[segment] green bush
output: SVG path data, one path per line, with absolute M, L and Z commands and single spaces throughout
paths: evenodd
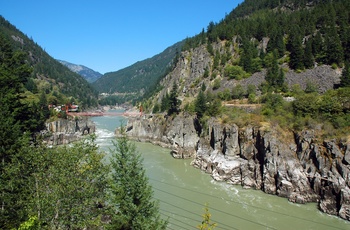
M 247 73 L 245 72 L 241 66 L 237 66 L 229 65 L 225 67 L 224 72 L 225 76 L 229 78 L 229 79 L 233 79 L 240 80 L 246 77 Z
M 245 91 L 242 85 L 239 84 L 235 86 L 232 90 L 232 98 L 235 99 L 242 99 L 244 97 Z
M 216 78 L 214 81 L 213 86 L 213 90 L 219 89 L 221 85 L 221 83 L 220 79 Z

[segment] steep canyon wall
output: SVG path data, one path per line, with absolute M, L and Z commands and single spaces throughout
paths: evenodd
M 266 124 L 241 128 L 234 124 L 222 124 L 213 118 L 208 121 L 208 134 L 203 137 L 199 136 L 200 125 L 194 116 L 186 114 L 174 117 L 150 116 L 130 119 L 127 126 L 127 135 L 140 141 L 148 141 L 171 149 L 171 154 L 176 158 L 193 158 L 192 165 L 210 174 L 216 180 L 264 191 L 265 193 L 277 195 L 298 203 L 317 202 L 321 211 L 334 215 L 339 215 L 342 219 L 350 220 L 350 139 L 344 140 L 318 140 L 312 129 L 298 133 L 283 132 L 277 127 Z
M 87 134 L 91 134 L 95 132 L 95 125 L 91 121 L 86 118 L 81 119 L 71 120 L 61 119 L 54 121 L 46 123 L 46 129 L 41 133 L 44 138 L 44 142 L 49 145 L 57 145 L 68 144 L 80 140 L 83 136 Z

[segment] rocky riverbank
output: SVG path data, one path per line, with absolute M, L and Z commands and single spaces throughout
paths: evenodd
M 151 116 L 129 119 L 126 129 L 127 135 L 140 141 L 147 141 L 172 149 L 171 153 L 176 158 L 193 158 L 192 165 L 212 175 L 215 180 L 240 185 L 246 188 L 260 189 L 266 193 L 288 198 L 292 202 L 300 203 L 317 202 L 321 211 L 333 215 L 337 215 L 346 220 L 350 220 L 350 137 L 340 140 L 319 140 L 316 136 L 314 130 L 308 130 L 298 133 L 291 133 L 287 131 L 281 131 L 278 127 L 274 127 L 269 124 L 263 124 L 241 128 L 234 124 L 223 124 L 213 118 L 208 121 L 209 133 L 204 137 L 199 137 L 201 127 L 194 116 L 186 114 L 170 118 L 159 116 Z
M 42 131 L 42 135 L 44 138 L 44 143 L 53 146 L 57 145 L 68 144 L 79 140 L 85 135 L 90 134 L 95 132 L 95 124 L 87 118 L 77 118 L 73 120 L 61 119 L 54 121 L 46 123 L 46 130 Z

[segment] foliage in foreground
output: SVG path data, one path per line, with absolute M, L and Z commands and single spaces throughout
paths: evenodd
M 211 217 L 211 213 L 209 211 L 208 205 L 206 204 L 204 209 L 205 211 L 206 212 L 202 215 L 203 219 L 202 223 L 196 227 L 199 229 L 202 230 L 213 230 L 217 225 L 217 224 L 212 222 Z
M 105 211 L 104 205 L 106 184 L 106 179 L 105 177 L 108 173 L 108 167 L 102 163 L 103 154 L 99 153 L 92 137 L 89 138 L 75 144 L 71 147 L 67 146 L 52 148 L 48 148 L 44 146 L 37 146 L 28 143 L 28 140 L 24 138 L 16 152 L 11 157 L 12 161 L 2 165 L 2 205 L 0 223 L 2 229 L 9 229 L 16 228 L 21 224 L 20 228 L 24 228 L 29 225 L 33 229 L 78 229 L 86 227 L 101 226 L 101 217 Z
M 112 198 L 110 203 L 113 204 L 114 211 L 111 218 L 110 229 L 166 229 L 167 222 L 160 219 L 157 202 L 153 200 L 153 193 L 152 188 L 148 183 L 148 179 L 145 174 L 145 170 L 143 169 L 141 156 L 136 150 L 135 145 L 129 141 L 125 133 L 124 128 L 122 128 L 122 136 L 114 144 L 114 150 L 111 150 L 112 155 L 111 164 L 113 171 L 110 186 Z
M 36 172 L 32 174 L 31 186 L 33 189 L 31 200 L 29 204 L 30 215 L 37 215 L 39 221 L 43 227 L 50 229 L 60 229 L 83 228 L 87 226 L 101 226 L 100 219 L 104 211 L 103 206 L 105 198 L 106 178 L 109 168 L 102 163 L 103 154 L 99 153 L 93 137 L 89 138 L 77 143 L 73 147 L 65 146 L 51 149 L 43 148 L 33 149 L 33 152 L 37 152 L 35 163 Z

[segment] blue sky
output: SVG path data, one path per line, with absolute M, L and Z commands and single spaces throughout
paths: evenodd
M 52 57 L 74 63 L 84 65 L 102 73 L 119 70 L 140 61 L 158 54 L 168 47 L 181 40 L 199 33 L 202 29 L 206 29 L 210 21 L 218 22 L 234 9 L 242 0 L 149 0 L 145 1 L 133 0 L 126 1 L 116 0 L 0 0 L 0 14 L 25 34 L 30 37 L 49 53 Z

